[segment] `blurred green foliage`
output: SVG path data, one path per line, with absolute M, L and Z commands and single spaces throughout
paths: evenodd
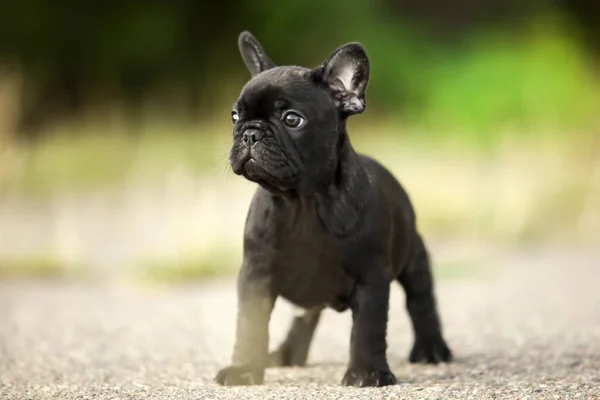
M 428 7 L 416 1 L 350 1 L 346 0 L 287 2 L 182 1 L 178 2 L 95 1 L 79 2 L 68 0 L 53 2 L 25 0 L 3 4 L 0 16 L 0 53 L 6 61 L 24 69 L 26 79 L 20 130 L 26 131 L 49 113 L 76 113 L 90 103 L 124 99 L 134 112 L 142 113 L 140 104 L 146 97 L 163 98 L 161 110 L 167 118 L 170 111 L 181 118 L 182 108 L 193 118 L 220 115 L 227 119 L 227 110 L 248 75 L 237 52 L 236 40 L 240 30 L 249 29 L 256 35 L 277 63 L 316 66 L 337 47 L 349 41 L 360 41 L 366 46 L 372 62 L 372 78 L 368 94 L 371 114 L 392 114 L 404 122 L 428 128 L 429 132 L 474 134 L 473 139 L 485 141 L 495 131 L 509 129 L 534 130 L 542 128 L 579 130 L 593 127 L 600 104 L 600 87 L 593 53 L 585 44 L 581 26 L 569 11 L 573 4 L 548 1 L 520 3 L 495 0 L 475 5 L 462 1 L 447 3 L 433 0 Z M 184 100 L 174 103 L 173 96 Z

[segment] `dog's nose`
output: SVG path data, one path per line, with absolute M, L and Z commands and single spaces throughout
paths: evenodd
M 244 131 L 242 139 L 245 144 L 249 147 L 251 147 L 263 137 L 263 133 L 261 130 L 257 129 L 252 129 L 252 128 L 245 131 Z

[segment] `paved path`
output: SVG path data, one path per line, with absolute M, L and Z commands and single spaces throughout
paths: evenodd
M 441 281 L 438 285 L 438 295 L 447 338 L 457 357 L 454 364 L 435 366 L 409 365 L 406 360 L 412 339 L 400 289 L 393 290 L 389 342 L 389 362 L 400 383 L 384 389 L 343 388 L 339 385 L 347 358 L 350 315 L 327 312 L 317 332 L 309 367 L 302 369 L 277 369 L 268 371 L 265 386 L 222 389 L 211 382 L 218 368 L 228 362 L 232 348 L 235 305 L 234 286 L 229 280 L 184 287 L 157 288 L 57 283 L 29 283 L 5 282 L 0 284 L 0 398 L 37 399 L 168 399 L 251 398 L 255 399 L 424 398 L 547 398 L 600 399 L 600 257 L 596 254 L 572 254 L 553 251 L 495 259 L 486 270 L 476 276 Z M 277 305 L 271 326 L 273 345 L 284 334 L 291 311 L 288 305 L 282 302 Z

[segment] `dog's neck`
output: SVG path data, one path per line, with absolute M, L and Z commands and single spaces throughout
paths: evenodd
M 331 232 L 339 236 L 344 236 L 349 234 L 360 224 L 362 211 L 369 199 L 370 194 L 368 190 L 370 177 L 359 156 L 352 146 L 344 124 L 339 136 L 337 155 L 337 160 L 333 177 L 325 188 L 315 195 L 317 211 L 322 221 Z
M 299 190 L 291 190 L 283 191 L 270 187 L 264 187 L 274 195 L 283 197 L 292 204 L 314 207 L 320 219 L 330 232 L 341 237 L 348 235 L 360 224 L 362 212 L 369 199 L 371 193 L 368 189 L 370 177 L 359 156 L 352 147 L 344 122 L 339 127 L 338 140 L 335 155 L 329 167 L 320 173 L 321 180 L 317 185 Z

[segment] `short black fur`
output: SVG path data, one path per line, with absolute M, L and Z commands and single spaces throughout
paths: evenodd
M 349 365 L 341 384 L 357 386 L 381 386 L 395 384 L 396 378 L 389 368 L 386 356 L 386 345 L 390 283 L 395 280 L 404 288 L 415 337 L 414 345 L 409 358 L 411 362 L 448 362 L 453 357 L 443 338 L 434 295 L 434 287 L 426 247 L 416 228 L 414 212 L 407 194 L 391 173 L 375 160 L 354 151 L 346 130 L 347 116 L 363 112 L 366 105 L 365 92 L 369 77 L 369 62 L 363 47 L 356 42 L 342 47 L 320 66 L 313 70 L 294 66 L 275 67 L 256 39 L 247 31 L 240 35 L 240 52 L 253 77 L 244 87 L 232 113 L 234 125 L 230 162 L 234 172 L 259 185 L 249 209 L 244 234 L 244 257 L 238 280 L 238 309 L 236 337 L 231 366 L 220 371 L 215 380 L 224 385 L 261 384 L 266 366 L 305 365 L 312 339 L 322 311 L 326 306 L 338 311 L 351 310 L 353 319 Z M 279 295 L 305 311 L 294 319 L 286 339 L 274 353 L 268 353 L 268 324 L 275 301 Z M 293 127 L 286 123 L 286 116 L 293 112 L 293 121 L 302 123 Z

